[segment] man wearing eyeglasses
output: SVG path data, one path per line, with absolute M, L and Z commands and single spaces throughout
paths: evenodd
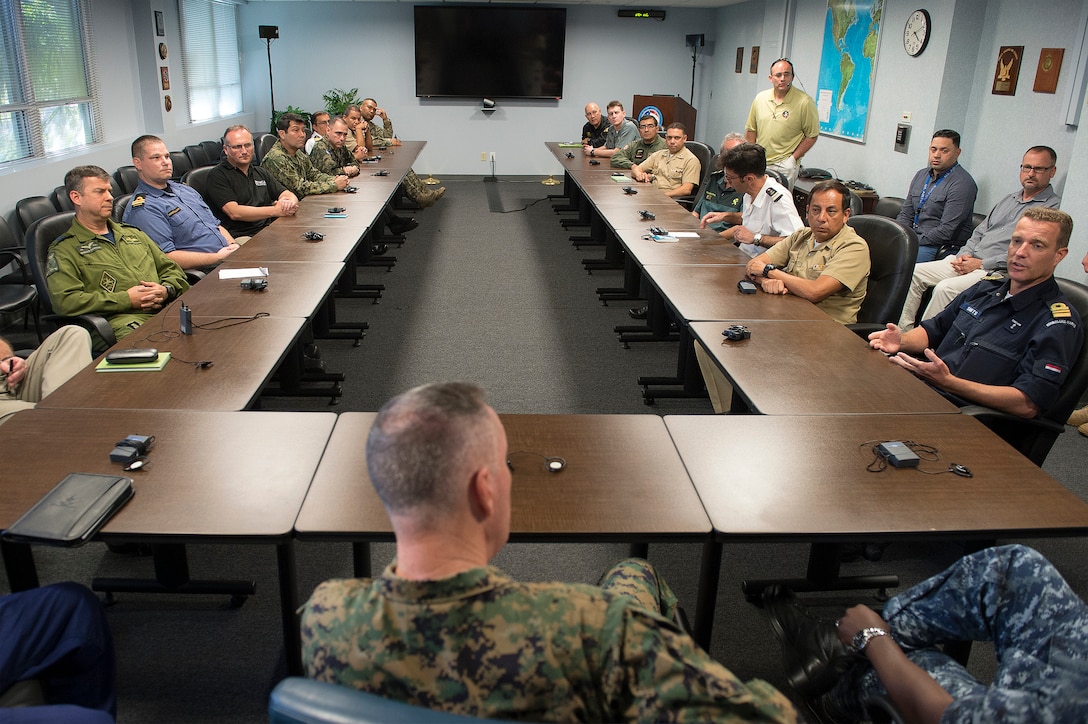
M 642 163 L 652 154 L 667 148 L 666 141 L 658 133 L 658 123 L 656 117 L 652 114 L 646 114 L 639 122 L 638 126 L 640 139 L 626 145 L 612 156 L 610 163 L 611 167 L 618 168 L 630 168 L 632 165 Z
M 311 116 L 312 135 L 307 141 L 304 147 L 304 151 L 308 154 L 310 154 L 315 143 L 327 134 L 331 118 L 329 113 L 325 111 L 315 111 Z
M 228 128 L 224 136 L 224 159 L 207 174 L 205 194 L 212 208 L 220 211 L 223 225 L 237 239 L 248 239 L 280 216 L 294 216 L 298 209 L 298 199 L 294 193 L 282 185 L 270 171 L 253 163 L 254 147 L 251 131 L 244 125 L 233 125 Z
M 921 300 L 926 290 L 932 288 L 932 297 L 921 318 L 925 320 L 935 316 L 959 294 L 984 277 L 999 278 L 1006 274 L 1008 246 L 1017 221 L 1026 209 L 1033 207 L 1060 208 L 1061 197 L 1050 186 L 1056 171 L 1056 152 L 1048 146 L 1033 146 L 1025 154 L 1019 168 L 1021 189 L 1001 199 L 993 208 L 983 222 L 978 225 L 959 255 L 950 254 L 942 259 L 916 264 L 899 324 L 901 330 L 908 331 L 914 327 Z
M 781 173 L 787 178 L 791 189 L 797 178 L 801 158 L 810 150 L 817 140 L 820 131 L 817 110 L 814 100 L 806 93 L 793 87 L 794 69 L 792 62 L 785 57 L 773 62 L 770 71 L 771 89 L 759 93 L 753 101 L 746 124 L 746 139 L 751 143 L 757 143 L 766 150 L 768 167 Z

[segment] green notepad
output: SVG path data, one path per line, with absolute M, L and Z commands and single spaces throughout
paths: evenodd
M 131 364 L 112 364 L 103 358 L 96 366 L 96 372 L 117 372 L 158 371 L 162 370 L 171 357 L 171 352 L 160 352 L 155 362 Z

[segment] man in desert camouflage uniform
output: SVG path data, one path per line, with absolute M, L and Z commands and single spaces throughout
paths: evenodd
M 484 401 L 482 389 L 468 383 L 444 383 L 415 388 L 389 401 L 378 414 L 366 443 L 369 476 L 390 518 L 397 539 L 397 557 L 377 579 L 333 580 L 320 584 L 304 608 L 301 628 L 304 663 L 309 676 L 426 707 L 474 716 L 535 721 L 796 721 L 796 712 L 784 696 L 764 681 L 742 682 L 705 652 L 669 618 L 676 606 L 676 598 L 646 560 L 625 560 L 607 573 L 600 587 L 557 583 L 519 584 L 487 564 L 505 544 L 510 528 L 511 474 L 507 464 L 507 440 L 499 417 Z
M 369 136 L 372 141 L 372 151 L 383 148 L 402 145 L 394 135 L 392 123 L 384 109 L 379 108 L 375 100 L 367 97 L 360 106 L 362 118 L 367 124 L 369 129 Z M 433 190 L 427 188 L 413 170 L 409 169 L 402 182 L 406 195 L 422 207 L 427 207 L 432 205 L 443 196 L 446 191 L 445 187 L 439 187 Z M 384 122 L 380 125 L 374 121 L 375 116 L 380 117 Z

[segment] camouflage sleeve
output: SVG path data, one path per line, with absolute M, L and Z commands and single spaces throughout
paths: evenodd
M 623 629 L 616 654 L 619 659 L 606 669 L 606 686 L 623 687 L 626 711 L 612 713 L 627 721 L 681 722 L 702 721 L 731 721 L 797 723 L 797 712 L 786 697 L 769 684 L 760 680 L 743 682 L 699 647 L 692 639 L 669 622 L 638 607 L 626 606 L 624 613 Z
M 615 168 L 631 168 L 633 163 L 630 157 L 632 144 L 628 144 L 616 152 L 611 158 L 610 165 Z
M 293 191 L 299 199 L 307 195 L 331 193 L 338 190 L 333 177 L 315 170 L 306 155 L 297 155 L 294 160 L 284 153 L 270 153 L 261 161 L 261 166 L 267 169 L 287 188 Z
M 313 148 L 309 157 L 313 169 L 319 173 L 335 176 L 343 173 L 343 167 L 336 167 L 336 161 L 328 151 L 326 145 L 318 143 Z
M 371 122 L 371 133 L 375 148 L 384 148 L 392 145 L 392 140 L 394 136 L 392 123 L 387 117 L 381 126 Z

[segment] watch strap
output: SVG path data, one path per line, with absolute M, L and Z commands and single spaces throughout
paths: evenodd
M 891 636 L 890 632 L 882 628 L 876 627 L 868 627 L 862 629 L 855 634 L 851 643 L 851 647 L 855 653 L 862 653 L 871 641 L 875 638 L 886 636 Z

